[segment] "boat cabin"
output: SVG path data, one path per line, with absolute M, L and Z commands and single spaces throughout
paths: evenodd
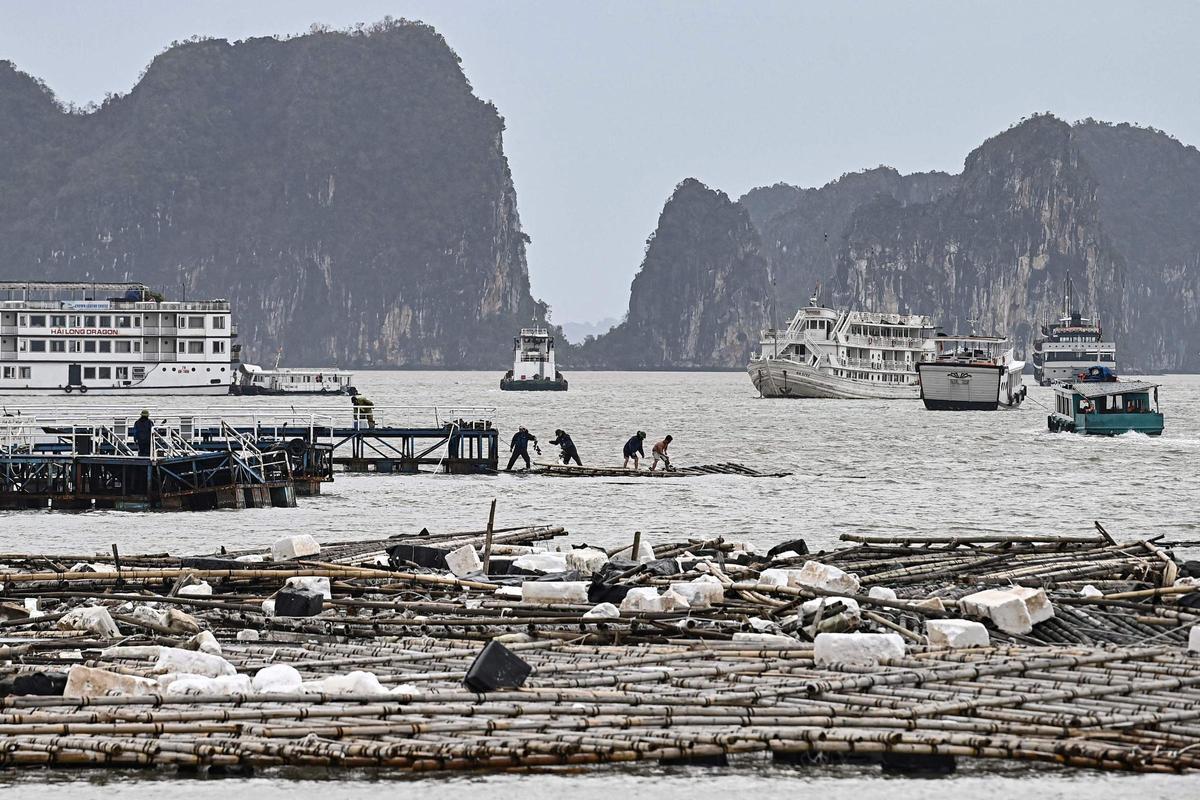
M 1158 384 L 1109 380 L 1096 381 L 1080 381 L 1071 386 L 1060 386 L 1055 389 L 1055 410 L 1047 419 L 1050 431 L 1066 431 L 1086 434 L 1111 436 L 1133 431 L 1150 435 L 1160 435 L 1164 427 L 1163 418 L 1158 406 Z
M 992 364 L 1005 355 L 1009 349 L 1008 341 L 1005 337 L 986 336 L 949 336 L 940 334 L 934 339 L 935 347 L 934 361 L 939 362 L 951 362 Z

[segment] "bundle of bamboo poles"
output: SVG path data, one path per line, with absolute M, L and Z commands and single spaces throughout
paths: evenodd
M 1174 771 L 1200 768 L 1200 660 L 1184 647 L 1199 617 L 1179 601 L 1195 590 L 1160 540 L 1115 541 L 1107 535 L 1054 540 L 1029 537 L 868 541 L 826 553 L 768 558 L 717 536 L 659 545 L 652 561 L 620 560 L 640 545 L 614 550 L 601 588 L 667 587 L 702 576 L 720 581 L 725 597 L 709 606 L 591 616 L 592 603 L 527 604 L 511 593 L 519 581 L 580 576 L 452 575 L 443 570 L 402 568 L 379 556 L 398 542 L 530 551 L 565 533 L 561 528 L 519 528 L 324 545 L 319 559 L 236 563 L 233 551 L 198 559 L 152 556 L 0 554 L 0 683 L 33 673 L 61 673 L 84 667 L 145 680 L 136 691 L 78 697 L 0 693 L 0 766 L 152 766 L 252 768 L 288 765 L 379 766 L 413 771 L 530 768 L 640 761 L 718 764 L 766 755 L 783 762 L 855 756 L 941 760 L 963 757 L 1027 760 L 1107 769 Z M 1056 616 L 1017 636 L 992 628 L 990 646 L 942 650 L 928 645 L 926 622 L 961 615 L 956 601 L 969 592 L 1008 584 L 1046 588 Z M 905 657 L 868 666 L 817 664 L 811 639 L 838 619 L 841 629 L 901 634 L 907 646 Z M 196 687 L 181 694 L 151 656 L 162 648 L 204 648 L 194 631 L 210 633 L 237 681 L 224 691 Z M 463 676 L 486 642 L 499 641 L 533 668 L 522 687 L 481 694 L 463 688 Z M 862 589 L 848 594 L 765 581 L 763 571 L 809 560 L 857 574 Z M 328 577 L 332 595 L 315 617 L 274 617 L 263 606 L 291 578 Z M 79 606 L 104 606 L 120 631 L 114 634 L 61 626 Z M 303 683 L 269 692 L 249 678 L 279 663 L 293 667 Z M 183 610 L 191 626 L 182 632 L 139 611 L 140 607 Z M 212 595 L 179 594 L 197 580 L 210 584 Z M 861 616 L 840 615 L 848 599 L 859 604 Z M 894 589 L 895 599 L 868 593 L 875 585 Z M 815 614 L 801 606 L 824 597 Z

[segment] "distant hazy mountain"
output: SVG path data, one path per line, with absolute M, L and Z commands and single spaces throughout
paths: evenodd
M 517 328 L 545 311 L 530 295 L 525 249 L 510 172 L 502 147 L 503 121 L 494 106 L 475 97 L 455 53 L 433 29 L 417 23 L 390 22 L 352 33 L 323 32 L 286 40 L 196 41 L 175 45 L 154 59 L 135 88 L 91 113 L 66 113 L 43 86 L 5 61 L 0 69 L 0 277 L 145 281 L 178 298 L 183 281 L 188 298 L 221 297 L 232 299 L 247 357 L 262 359 L 282 346 L 291 364 L 504 366 Z
M 572 363 L 590 366 L 625 368 L 691 368 L 731 365 L 743 362 L 748 356 L 764 316 L 769 293 L 768 265 L 747 211 L 724 194 L 690 178 L 679 184 L 661 212 L 655 231 L 648 240 L 645 258 L 632 283 L 629 311 L 624 321 L 610 332 L 585 345 L 572 356 Z
M 621 321 L 615 318 L 607 317 L 595 322 L 571 322 L 561 323 L 560 327 L 568 341 L 574 344 L 582 343 L 587 336 L 601 336 L 617 325 Z

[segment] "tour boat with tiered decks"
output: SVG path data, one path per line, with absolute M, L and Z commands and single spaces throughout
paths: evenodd
M 520 334 L 514 338 L 514 360 L 513 367 L 501 380 L 500 389 L 507 391 L 567 391 L 569 382 L 556 370 L 554 340 L 548 331 L 539 327 L 521 329 Z
M 263 368 L 257 365 L 242 363 L 237 370 L 235 380 L 230 389 L 230 393 L 236 395 L 324 395 L 333 394 L 356 395 L 357 391 L 353 385 L 353 374 L 335 367 L 321 368 L 281 368 L 282 348 L 276 353 L 273 368 Z
M 756 389 L 765 397 L 855 399 L 917 399 L 919 395 L 916 366 L 933 357 L 933 340 L 936 330 L 928 316 L 907 314 L 836 310 L 822 306 L 814 296 L 809 306 L 798 310 L 784 330 L 773 328 L 762 331 L 759 352 L 753 355 L 748 366 L 748 373 Z
M 1026 390 L 1022 383 L 1023 361 L 1016 360 L 1013 349 L 1004 336 L 947 336 L 939 334 L 935 341 L 936 355 L 934 361 L 917 364 L 921 398 L 928 410 L 994 410 L 1000 407 L 1015 407 L 1025 399 Z
M 141 283 L 27 282 L 0 282 L 0 394 L 50 393 L 163 394 L 227 394 L 232 378 L 235 330 L 228 301 L 166 301 Z
M 1069 384 L 1074 382 L 1080 374 L 1095 366 L 1101 366 L 1112 372 L 1116 370 L 1115 355 L 1116 347 L 1114 342 L 1103 341 L 1103 333 L 1099 318 L 1089 319 L 1073 308 L 1073 285 L 1068 277 L 1064 293 L 1063 315 L 1057 322 L 1041 326 L 1040 335 L 1035 339 L 1032 355 L 1034 377 L 1040 385 Z

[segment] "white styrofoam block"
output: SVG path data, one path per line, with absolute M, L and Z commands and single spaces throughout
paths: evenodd
M 309 534 L 298 534 L 281 538 L 273 543 L 271 549 L 272 560 L 277 561 L 289 560 L 318 555 L 320 551 L 320 547 L 313 536 Z
M 248 555 L 237 556 L 235 560 L 242 563 L 264 563 L 267 559 L 266 555 L 262 554 L 246 554 Z
M 658 610 L 659 603 L 658 598 L 658 591 L 652 587 L 636 587 L 629 590 L 620 606 L 620 611 L 645 611 Z
M 160 690 L 156 680 L 135 676 L 120 674 L 97 668 L 92 668 L 80 665 L 72 665 L 69 671 L 63 697 L 69 698 L 79 698 L 100 697 L 116 695 L 144 695 L 155 694 Z
M 285 587 L 311 590 L 322 594 L 323 598 L 327 600 L 332 598 L 330 578 L 326 577 L 320 577 L 304 576 L 288 578 L 285 582 Z
M 904 640 L 896 633 L 819 633 L 814 640 L 814 657 L 816 665 L 842 664 L 864 666 L 873 666 L 883 661 L 903 658 L 905 651 Z
M 102 606 L 86 606 L 76 608 L 70 611 L 58 621 L 57 626 L 60 630 L 75 630 L 89 632 L 105 638 L 115 638 L 121 636 L 121 632 L 113 620 L 108 609 Z
M 521 586 L 521 602 L 545 604 L 570 603 L 587 603 L 589 582 L 584 581 L 526 581 Z
M 710 576 L 702 576 L 702 578 L 711 578 L 711 580 L 698 579 L 690 582 L 679 582 L 670 584 L 670 589 L 685 598 L 691 608 L 706 608 L 724 601 L 724 588 L 720 581 Z
M 167 695 L 218 695 L 251 694 L 253 690 L 251 679 L 248 675 L 239 674 L 216 677 L 182 673 L 163 675 L 159 680 Z
M 513 566 L 529 572 L 544 573 L 555 573 L 567 571 L 567 554 L 557 552 L 538 552 L 518 556 L 513 562 Z
M 959 600 L 959 608 L 964 614 L 990 620 L 998 629 L 1011 634 L 1027 634 L 1032 631 L 1033 623 L 1025 601 L 1023 597 L 1007 589 L 989 589 L 969 595 Z
M 898 600 L 896 592 L 889 588 L 881 586 L 872 586 L 868 592 L 868 596 L 876 599 L 893 600 Z
M 946 608 L 944 602 L 941 597 L 935 596 L 918 601 L 911 604 L 916 608 L 941 612 L 945 612 Z
M 520 586 L 506 586 L 502 585 L 495 590 L 494 594 L 499 597 L 511 599 L 520 599 L 522 596 L 522 590 Z
M 204 581 L 199 581 L 198 583 L 186 585 L 178 590 L 178 596 L 202 597 L 208 597 L 212 595 L 213 591 L 211 585 Z
M 236 674 L 237 670 L 230 663 L 220 656 L 202 652 L 170 647 L 162 647 L 153 671 L 160 673 L 183 673 L 215 677 Z
M 258 641 L 260 638 L 259 630 L 247 628 L 237 632 L 236 639 L 239 641 Z
M 334 675 L 328 676 L 318 682 L 319 686 L 318 691 L 327 694 L 387 694 L 388 690 L 382 685 L 375 674 L 367 671 L 353 671 L 344 675 Z M 306 688 L 315 688 L 306 684 Z
M 594 548 L 582 548 L 566 552 L 566 564 L 568 569 L 577 570 L 586 575 L 591 575 L 602 567 L 608 562 L 608 557 L 605 551 Z
M 644 563 L 655 560 L 653 547 L 643 540 L 641 540 L 636 554 L 634 554 L 634 560 L 640 563 Z
M 1043 588 L 1022 587 L 1012 587 L 1013 592 L 1024 600 L 1032 623 L 1036 624 L 1053 618 L 1055 614 L 1053 607 Z
M 1089 583 L 1079 590 L 1079 596 L 1088 598 L 1101 597 L 1103 596 L 1103 592 Z
M 785 561 L 798 558 L 802 555 L 793 550 L 789 550 L 778 553 L 772 557 L 772 561 Z
M 788 586 L 791 581 L 791 574 L 794 570 L 778 568 L 769 568 L 761 571 L 758 577 L 757 583 L 772 586 Z
M 612 619 L 619 618 L 621 612 L 613 603 L 605 602 L 596 605 L 582 616 L 586 618 L 601 619 Z
M 754 632 L 737 632 L 733 634 L 733 641 L 778 646 L 797 646 L 801 643 L 792 637 L 781 634 L 762 633 Z
M 837 567 L 810 560 L 805 562 L 801 569 L 791 575 L 791 585 L 795 585 L 848 594 L 855 594 L 859 592 L 860 584 L 858 576 L 844 571 Z
M 100 653 L 101 657 L 106 660 L 122 659 L 133 660 L 157 660 L 163 648 L 158 645 L 120 645 L 102 649 Z
M 1200 625 L 1193 625 L 1189 632 L 1189 637 L 1188 652 L 1200 653 Z
M 968 647 L 987 647 L 990 643 L 990 637 L 987 628 L 981 623 L 974 621 L 959 619 L 931 619 L 926 621 L 926 629 L 930 644 L 936 647 L 963 648 Z
M 284 694 L 299 693 L 303 682 L 300 674 L 293 666 L 286 664 L 275 664 L 260 669 L 254 676 L 252 680 L 253 690 L 258 693 L 269 693 Z
M 467 544 L 445 555 L 445 561 L 451 573 L 458 577 L 463 577 L 469 574 L 476 573 L 482 570 L 483 565 L 473 545 Z
M 852 598 L 836 596 L 830 597 L 820 597 L 807 601 L 801 605 L 801 612 L 806 616 L 814 616 L 819 608 L 825 607 L 818 630 L 825 631 L 854 630 L 861 622 L 861 610 L 857 601 Z M 833 614 L 828 607 L 836 602 L 844 605 L 844 610 Z
M 189 647 L 204 653 L 217 656 L 222 656 L 223 652 L 220 644 L 210 630 L 205 630 L 195 635 L 188 640 Z
M 272 598 L 267 598 L 262 603 L 263 614 L 269 617 L 275 615 L 275 600 Z
M 24 607 L 30 619 L 42 616 L 42 612 L 39 609 L 39 598 L 24 598 Z

